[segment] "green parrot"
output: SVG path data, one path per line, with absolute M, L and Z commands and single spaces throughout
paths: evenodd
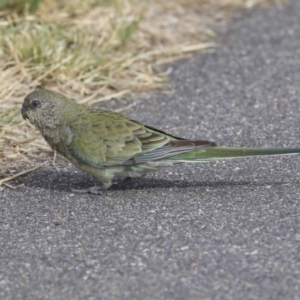
M 188 162 L 205 162 L 213 160 L 253 156 L 300 153 L 300 148 L 248 148 L 218 147 L 215 142 L 203 140 L 193 141 L 171 135 L 165 132 L 130 119 L 122 114 L 101 109 L 95 109 L 75 103 L 59 93 L 48 90 L 37 90 L 27 95 L 24 101 L 21 112 L 24 119 L 28 119 L 41 133 L 52 149 L 61 154 L 77 167 L 99 179 L 105 189 L 111 187 L 113 176 L 120 176 L 128 178 L 140 177 L 151 171 L 177 163 Z M 96 194 L 101 192 L 99 186 L 87 189 L 72 191 L 79 192 L 90 192 Z

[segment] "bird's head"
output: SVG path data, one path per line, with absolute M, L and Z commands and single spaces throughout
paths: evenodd
M 71 101 L 61 94 L 53 91 L 47 90 L 37 90 L 27 95 L 24 100 L 21 111 L 22 116 L 25 120 L 27 119 L 40 130 L 43 128 L 54 128 L 60 124 L 65 111 L 68 110 L 67 105 L 77 105 Z

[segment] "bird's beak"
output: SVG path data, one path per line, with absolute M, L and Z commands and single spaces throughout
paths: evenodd
M 21 112 L 22 116 L 25 120 L 28 119 L 28 114 L 27 116 L 28 109 L 26 105 L 24 103 L 22 106 Z

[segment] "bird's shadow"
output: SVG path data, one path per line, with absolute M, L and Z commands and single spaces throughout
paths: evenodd
M 279 181 L 270 181 L 238 180 L 219 179 L 213 176 L 208 180 L 192 180 L 176 179 L 172 180 L 167 179 L 146 177 L 138 178 L 133 178 L 132 180 L 124 182 L 122 179 L 117 179 L 108 191 L 142 190 L 149 189 L 164 189 L 177 188 L 210 187 L 212 188 L 244 186 L 278 186 L 290 183 L 283 180 Z M 53 190 L 61 192 L 66 191 L 70 192 L 71 188 L 78 189 L 83 189 L 95 186 L 101 186 L 101 183 L 96 179 L 88 175 L 81 172 L 70 172 L 70 170 L 65 171 L 65 170 L 56 171 L 52 169 L 41 169 L 41 170 L 26 176 L 21 179 L 22 183 L 24 183 L 26 187 Z

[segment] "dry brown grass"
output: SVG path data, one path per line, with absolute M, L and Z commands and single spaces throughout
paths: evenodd
M 1 67 L 0 78 L 1 82 L 0 97 L 0 178 L 9 176 L 13 168 L 26 165 L 32 167 L 35 161 L 50 150 L 47 145 L 33 127 L 20 117 L 20 108 L 25 95 L 37 88 L 43 87 L 59 91 L 80 102 L 89 104 L 127 96 L 134 92 L 146 91 L 159 88 L 166 82 L 166 74 L 159 72 L 157 66 L 167 62 L 187 56 L 192 52 L 213 47 L 212 41 L 219 22 L 225 18 L 228 10 L 224 8 L 239 5 L 250 7 L 267 0 L 155 0 L 151 1 L 139 0 L 97 0 L 83 1 L 79 0 L 67 1 L 44 0 L 35 14 L 20 14 L 10 8 L 0 10 L 0 63 Z

